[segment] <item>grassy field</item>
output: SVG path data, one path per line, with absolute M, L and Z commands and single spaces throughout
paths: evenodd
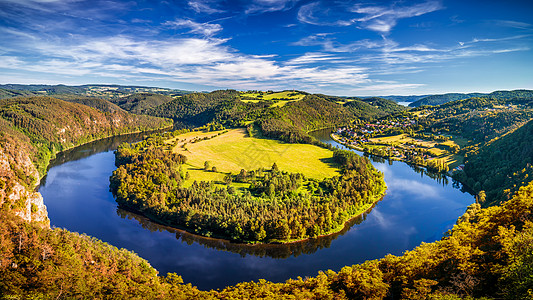
M 167 142 L 175 144 L 173 151 L 187 156 L 188 160 L 185 166 L 190 175 L 190 179 L 185 183 L 186 187 L 195 180 L 200 181 L 223 181 L 225 175 L 230 172 L 236 175 L 241 169 L 250 170 L 265 168 L 270 169 L 275 162 L 280 170 L 304 174 L 308 178 L 320 179 L 339 175 L 339 170 L 332 160 L 333 152 L 316 146 L 304 144 L 288 144 L 273 140 L 248 137 L 245 129 L 235 129 L 224 133 L 218 132 L 203 133 L 199 132 L 191 132 L 179 136 Z M 205 161 L 216 167 L 217 172 L 203 170 Z M 202 139 L 207 137 L 209 139 L 191 143 L 196 139 Z
M 289 102 L 298 101 L 304 98 L 306 96 L 303 94 L 298 92 L 286 91 L 281 92 L 267 93 L 250 93 L 252 92 L 241 93 L 241 97 L 254 98 L 256 99 L 242 99 L 243 102 L 258 102 L 263 100 L 268 101 L 273 101 L 272 107 L 279 107 L 283 106 Z
M 450 147 L 455 146 L 463 147 L 469 143 L 466 139 L 459 137 L 453 137 L 449 140 L 444 142 L 429 141 L 425 140 L 417 139 L 410 137 L 406 134 L 399 134 L 401 135 L 390 136 L 370 139 L 370 141 L 375 143 L 384 144 L 395 146 L 405 145 L 407 143 L 415 143 L 418 147 L 422 147 L 428 149 L 431 155 L 439 159 L 443 159 L 448 165 L 450 169 L 452 169 L 463 163 L 463 156 L 451 153 L 438 147 L 439 145 Z

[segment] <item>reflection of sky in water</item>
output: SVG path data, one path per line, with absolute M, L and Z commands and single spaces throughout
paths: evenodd
M 284 259 L 277 259 L 270 257 L 260 257 L 248 254 L 243 257 L 238 253 L 216 250 L 194 241 L 190 245 L 181 238 L 176 240 L 176 233 L 162 229 L 151 231 L 142 227 L 138 220 L 127 218 L 121 218 L 117 213 L 116 203 L 108 190 L 108 179 L 115 167 L 113 152 L 104 152 L 58 166 L 50 169 L 46 183 L 40 190 L 44 197 L 52 225 L 91 235 L 117 246 L 131 250 L 145 258 L 162 273 L 175 272 L 183 276 L 184 280 L 202 288 L 215 288 L 243 281 L 256 280 L 263 278 L 277 282 L 300 276 L 315 276 L 319 270 L 339 270 L 344 266 L 382 257 L 389 253 L 398 255 L 417 246 L 423 241 L 430 242 L 440 238 L 445 231 L 450 228 L 473 200 L 472 196 L 462 193 L 448 184 L 442 184 L 426 176 L 422 176 L 403 163 L 373 163 L 383 173 L 388 187 L 387 194 L 366 217 L 364 221 L 332 241 L 330 247 L 316 249 L 309 254 L 301 254 Z

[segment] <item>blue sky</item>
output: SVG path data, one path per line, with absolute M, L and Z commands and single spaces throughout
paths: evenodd
M 62 0 L 0 0 L 0 83 L 88 84 L 93 83 L 158 86 L 198 91 L 229 88 L 241 90 L 255 89 L 268 90 L 296 89 L 335 95 L 401 95 L 455 92 L 487 92 L 504 89 L 533 88 L 533 1 L 433 1 L 397 1 L 271 0 L 235 1 L 201 0 L 167 1 Z

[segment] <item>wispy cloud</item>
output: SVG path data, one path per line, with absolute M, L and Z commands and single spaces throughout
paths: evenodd
M 191 29 L 189 33 L 199 34 L 208 37 L 210 37 L 221 31 L 222 31 L 223 27 L 219 24 L 205 23 L 199 23 L 189 19 L 177 19 L 173 21 L 166 21 L 163 25 L 168 27 L 180 29 L 181 28 L 187 28 Z
M 260 13 L 272 12 L 277 11 L 290 9 L 294 7 L 298 0 L 253 0 L 250 5 L 246 8 L 245 13 L 249 14 Z
M 339 60 L 339 57 L 336 56 L 331 54 L 317 53 L 307 53 L 303 55 L 289 61 L 288 64 L 298 65 L 301 64 L 313 64 L 319 62 L 332 61 Z
M 469 44 L 483 42 L 499 42 L 504 41 L 517 40 L 533 36 L 532 34 L 528 34 L 526 35 L 518 35 L 506 37 L 496 38 L 474 38 L 469 42 L 464 42 L 464 44 Z
M 390 6 L 368 6 L 360 4 L 355 5 L 350 11 L 363 16 L 352 19 L 352 22 L 359 23 L 363 27 L 375 31 L 383 33 L 387 33 L 391 31 L 393 27 L 395 27 L 399 19 L 409 18 L 418 16 L 442 9 L 444 7 L 437 1 L 429 1 L 409 6 L 397 6 L 395 3 Z
M 418 16 L 442 9 L 442 5 L 437 1 L 429 1 L 419 4 L 399 6 L 394 3 L 389 6 L 378 6 L 362 4 L 357 4 L 351 7 L 341 6 L 334 7 L 337 11 L 344 10 L 353 14 L 352 16 L 340 14 L 343 12 L 328 12 L 330 16 L 336 13 L 344 17 L 344 19 L 336 18 L 334 22 L 329 19 L 323 21 L 324 11 L 329 11 L 323 8 L 321 2 L 314 2 L 302 6 L 298 13 L 298 21 L 305 23 L 323 26 L 348 26 L 353 25 L 384 34 L 389 33 L 397 24 L 398 20 Z
M 320 26 L 346 26 L 351 25 L 351 22 L 342 20 L 337 16 L 332 16 L 332 14 L 336 14 L 340 11 L 336 9 L 334 10 L 324 8 L 321 2 L 313 2 L 308 4 L 301 6 L 298 12 L 297 17 L 300 22 Z
M 167 80 L 192 83 L 210 86 L 214 85 L 222 87 L 235 86 L 242 88 L 263 88 L 268 85 L 279 87 L 310 86 L 355 85 L 369 82 L 365 67 L 336 67 L 330 66 L 316 67 L 300 66 L 303 60 L 281 64 L 275 61 L 272 56 L 242 55 L 224 44 L 228 40 L 211 38 L 207 39 L 188 38 L 159 41 L 154 40 L 148 41 L 122 35 L 103 38 L 95 38 L 68 45 L 52 43 L 42 40 L 34 44 L 32 51 L 38 51 L 42 58 L 37 65 L 33 62 L 24 58 L 3 56 L 2 63 L 4 68 L 73 76 L 96 75 L 111 77 L 121 77 L 158 76 Z M 307 61 L 320 59 L 320 55 L 310 56 Z
M 211 14 L 220 13 L 224 12 L 224 10 L 216 8 L 218 3 L 217 1 L 209 0 L 191 0 L 193 1 L 188 1 L 188 3 L 189 7 L 193 9 L 195 12 L 200 13 Z
M 329 33 L 320 33 L 306 37 L 305 37 L 296 42 L 292 43 L 292 45 L 297 46 L 321 46 L 324 51 L 331 52 L 343 53 L 354 52 L 361 49 L 366 49 L 383 48 L 386 42 L 382 40 L 372 40 L 366 39 L 352 42 L 347 44 L 343 44 L 338 42 L 333 38 L 333 34 Z
M 495 22 L 497 25 L 505 27 L 509 27 L 513 28 L 522 29 L 533 30 L 533 25 L 529 23 L 511 20 L 496 20 L 490 22 Z

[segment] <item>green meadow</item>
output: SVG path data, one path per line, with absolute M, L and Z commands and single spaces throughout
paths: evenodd
M 338 166 L 333 163 L 333 151 L 312 145 L 304 144 L 288 144 L 275 140 L 249 137 L 244 129 L 233 129 L 221 134 L 221 132 L 192 132 L 181 135 L 169 141 L 175 144 L 173 151 L 184 155 L 188 158 L 185 171 L 189 172 L 190 179 L 185 182 L 186 187 L 194 181 L 208 181 L 212 180 L 222 182 L 225 176 L 230 172 L 234 174 L 239 173 L 241 169 L 252 170 L 261 168 L 270 169 L 275 162 L 280 170 L 296 173 L 300 173 L 309 178 L 320 179 L 340 175 Z M 215 167 L 217 172 L 203 170 L 205 161 L 209 162 L 210 168 Z
M 302 100 L 305 96 L 305 94 L 299 92 L 293 91 L 283 91 L 281 92 L 245 92 L 241 93 L 241 98 L 244 98 L 240 101 L 246 102 L 273 101 L 272 107 L 281 107 L 290 102 Z

